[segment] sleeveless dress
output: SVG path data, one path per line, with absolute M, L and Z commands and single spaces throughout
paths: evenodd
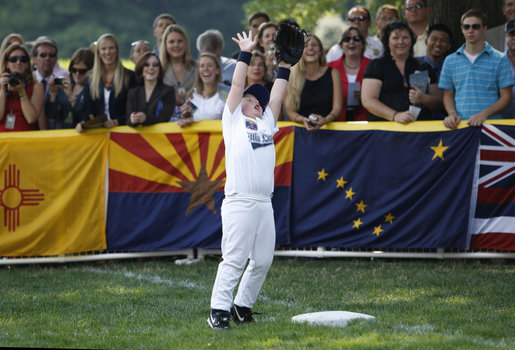
M 5 109 L 3 117 L 0 123 L 0 132 L 21 131 L 25 131 L 36 130 L 36 123 L 30 124 L 27 121 L 24 117 L 21 106 L 21 102 L 17 93 L 13 91 L 7 93 L 5 104 Z M 15 115 L 15 123 L 13 129 L 6 129 L 7 116 L 10 114 Z M 26 91 L 27 98 L 30 99 L 32 95 L 35 83 L 33 82 L 27 86 Z

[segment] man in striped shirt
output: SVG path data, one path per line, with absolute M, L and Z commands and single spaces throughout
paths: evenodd
M 487 21 L 486 14 L 479 10 L 472 9 L 463 14 L 461 21 L 462 32 L 465 38 L 465 44 L 458 49 L 455 53 L 448 56 L 445 60 L 440 77 L 439 88 L 444 90 L 444 105 L 448 115 L 444 120 L 444 125 L 449 128 L 456 129 L 461 119 L 466 120 L 469 126 L 480 126 L 487 118 L 500 119 L 499 113 L 511 103 L 512 95 L 512 87 L 515 83 L 514 79 L 511 73 L 510 63 L 506 56 L 494 49 L 483 39 L 487 28 Z

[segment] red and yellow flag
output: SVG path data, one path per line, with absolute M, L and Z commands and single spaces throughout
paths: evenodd
M 105 229 L 105 180 L 108 140 L 105 129 L 78 135 L 74 130 L 56 130 L 48 131 L 0 133 L 0 256 L 42 256 L 101 250 L 106 248 Z

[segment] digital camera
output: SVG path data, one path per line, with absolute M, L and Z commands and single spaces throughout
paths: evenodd
M 63 85 L 63 77 L 54 77 L 54 84 L 57 85 Z
M 317 116 L 313 114 L 311 114 L 308 116 L 309 122 L 308 120 L 308 124 L 312 126 L 316 126 L 316 124 L 311 121 L 317 121 L 319 120 Z
M 8 85 L 12 86 L 10 87 L 14 87 L 16 86 L 23 80 L 23 76 L 19 73 L 17 72 L 12 72 L 14 73 L 10 73 L 8 77 Z

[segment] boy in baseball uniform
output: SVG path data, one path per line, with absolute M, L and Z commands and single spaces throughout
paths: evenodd
M 273 137 L 278 130 L 277 123 L 280 112 L 282 100 L 287 87 L 291 64 L 281 60 L 274 84 L 270 93 L 262 84 L 254 84 L 244 90 L 247 72 L 253 50 L 257 43 L 257 37 L 251 39 L 250 34 L 244 32 L 231 39 L 239 45 L 240 51 L 231 86 L 222 117 L 223 135 L 225 146 L 226 175 L 225 194 L 221 210 L 223 235 L 221 244 L 222 261 L 219 265 L 211 296 L 211 312 L 206 322 L 212 329 L 230 329 L 230 319 L 237 323 L 253 321 L 251 308 L 254 304 L 273 260 L 275 244 L 275 226 L 271 199 L 274 187 L 275 152 Z M 233 301 L 233 293 L 239 281 L 239 288 Z

